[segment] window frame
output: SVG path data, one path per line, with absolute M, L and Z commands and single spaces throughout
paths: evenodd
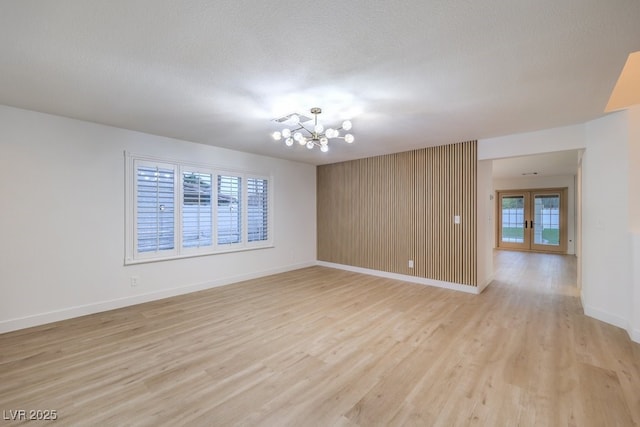
M 241 171 L 209 165 L 136 154 L 125 151 L 125 254 L 124 265 L 227 253 L 274 247 L 273 206 L 274 193 L 273 188 L 273 176 L 269 174 L 261 174 L 248 171 Z M 138 205 L 137 201 L 138 189 L 137 174 L 138 166 L 172 168 L 174 172 L 174 248 L 170 250 L 163 250 L 151 252 L 138 252 L 138 235 L 137 224 Z M 184 194 L 184 176 L 186 172 L 210 174 L 212 182 L 211 195 L 212 216 L 211 221 L 212 245 L 196 247 L 184 247 L 184 214 L 183 210 Z M 239 243 L 225 244 L 218 244 L 218 176 L 232 176 L 241 178 L 241 196 L 239 202 L 241 206 L 241 237 Z M 266 180 L 267 189 L 267 239 L 249 242 L 248 217 L 248 183 L 250 179 Z

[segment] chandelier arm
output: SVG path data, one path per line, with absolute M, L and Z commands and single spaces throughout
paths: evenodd
M 313 132 L 305 127 L 303 124 L 299 124 L 300 127 L 297 129 L 295 130 L 299 130 L 303 129 L 309 133 L 311 135 L 313 135 Z

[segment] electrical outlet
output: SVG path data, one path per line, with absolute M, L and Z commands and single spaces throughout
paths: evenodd
M 130 279 L 130 283 L 131 287 L 135 287 L 139 285 L 140 278 L 138 277 L 140 276 L 131 276 Z
M 410 268 L 414 268 L 414 262 L 413 260 L 409 260 L 408 263 L 408 267 Z

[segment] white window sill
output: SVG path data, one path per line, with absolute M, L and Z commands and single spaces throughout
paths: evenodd
M 213 256 L 217 255 L 241 252 L 265 249 L 274 248 L 274 244 L 266 244 L 268 245 L 235 247 L 227 249 L 218 249 L 214 251 L 208 252 L 191 253 L 161 257 L 155 257 L 135 259 L 125 259 L 124 266 L 167 261 L 198 257 Z

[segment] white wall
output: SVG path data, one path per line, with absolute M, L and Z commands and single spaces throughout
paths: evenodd
M 484 160 L 524 156 L 528 155 L 580 149 L 585 148 L 585 128 L 583 124 L 555 128 L 532 132 L 504 136 L 479 140 L 478 151 L 478 160 Z
M 640 233 L 640 104 L 627 111 L 628 117 L 628 130 L 629 141 L 628 143 L 629 153 L 628 157 L 629 161 L 629 185 L 628 189 L 630 221 L 630 230 L 636 233 Z
M 582 294 L 585 313 L 604 321 L 625 328 L 630 325 L 631 305 L 631 283 L 632 265 L 628 205 L 629 181 L 627 112 L 623 111 L 587 123 L 587 147 L 582 160 L 583 182 L 583 246 L 583 283 Z
M 632 305 L 631 309 L 630 324 L 627 328 L 632 339 L 640 344 L 640 232 L 634 232 L 632 235 L 632 286 L 631 296 L 630 300 Z
M 632 263 L 633 267 L 632 276 L 632 311 L 630 333 L 635 342 L 640 342 L 640 105 L 636 105 L 628 110 L 629 139 L 629 181 L 628 193 L 629 199 L 629 226 L 631 234 L 632 244 Z
M 314 166 L 244 153 L 8 107 L 0 105 L 0 234 L 2 241 L 0 252 L 0 332 L 7 331 L 206 288 L 314 264 L 316 259 L 316 202 Z M 274 176 L 274 248 L 127 266 L 123 265 L 125 244 L 124 150 L 136 153 L 211 164 Z M 140 285 L 132 289 L 129 278 L 134 275 L 140 278 Z
M 582 263 L 583 259 L 582 253 L 583 239 L 582 237 L 583 223 L 582 219 L 583 215 L 582 205 L 583 207 L 582 188 L 583 183 L 582 172 L 582 159 L 584 154 L 584 150 L 579 153 L 578 168 L 576 178 L 575 200 L 576 202 L 576 223 L 575 248 L 575 252 L 577 260 L 576 269 L 576 279 L 578 288 L 582 289 L 582 275 L 583 267 Z
M 477 193 L 477 213 L 478 217 L 477 222 L 477 262 L 478 286 L 480 293 L 493 279 L 493 258 L 494 224 L 493 220 L 494 214 L 494 191 L 492 183 L 492 170 L 493 162 L 490 160 L 478 161 L 477 178 L 478 176 Z
M 504 190 L 532 189 L 543 188 L 568 188 L 567 195 L 567 254 L 575 254 L 576 215 L 575 194 L 575 176 L 552 176 L 548 177 L 543 176 L 539 177 L 527 177 L 507 179 L 494 179 L 493 184 L 495 191 Z M 493 234 L 493 247 L 496 247 L 495 237 L 495 231 Z

